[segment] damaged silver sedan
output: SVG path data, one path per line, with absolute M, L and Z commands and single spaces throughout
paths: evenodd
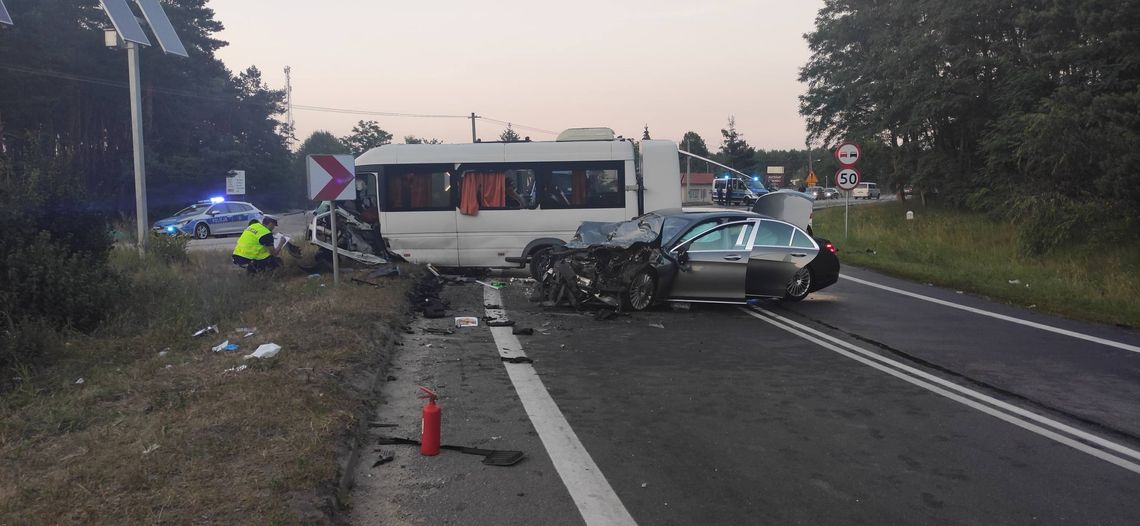
M 691 211 L 669 209 L 652 212 L 629 221 L 614 223 L 587 222 L 582 224 L 571 241 L 551 252 L 548 260 L 543 261 L 541 288 L 545 301 L 578 306 L 598 302 L 618 308 L 642 310 L 664 301 L 738 303 L 760 298 L 774 298 L 798 301 L 838 280 L 839 264 L 834 245 L 825 239 L 814 237 L 795 225 L 757 213 L 724 209 Z

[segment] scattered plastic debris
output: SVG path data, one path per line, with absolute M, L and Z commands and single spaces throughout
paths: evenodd
M 960 294 L 964 294 L 964 291 L 960 290 L 957 290 L 956 293 L 957 294 L 962 295 Z
M 646 483 L 641 483 L 641 488 L 647 488 L 648 486 L 648 484 Z
M 455 317 L 455 327 L 474 327 L 478 326 L 479 319 L 476 317 Z
M 281 347 L 278 345 L 273 343 L 261 344 L 252 354 L 244 356 L 246 359 L 251 358 L 260 358 L 258 359 L 270 358 L 277 355 L 281 351 Z
M 219 333 L 217 325 L 210 325 L 195 332 L 192 336 L 197 337 L 202 336 L 208 334 L 215 334 Z
M 394 459 L 395 452 L 391 450 L 378 450 L 379 456 L 378 460 L 371 466 L 374 468 L 383 464 L 390 462 Z
M 85 382 L 84 378 L 80 377 L 75 382 L 76 385 L 81 385 L 85 383 Z
M 228 339 L 218 345 L 213 347 L 212 351 L 216 353 L 221 352 L 227 352 L 231 351 L 238 350 L 239 346 L 235 344 L 230 343 Z
M 165 350 L 159 352 L 158 355 L 160 357 L 164 357 L 168 355 L 169 353 L 169 349 L 165 349 Z
M 248 365 L 243 364 L 243 365 L 233 367 L 225 369 L 222 373 L 228 373 L 232 372 L 235 373 L 243 371 L 247 369 L 248 369 Z
M 655 328 L 663 329 L 665 328 L 663 324 L 659 323 L 651 323 L 647 326 Z
M 1009 282 L 1007 283 L 1015 285 L 1017 284 L 1021 284 L 1021 281 L 1018 279 L 1012 279 L 1007 281 Z
M 398 267 L 392 266 L 394 267 L 385 267 L 377 269 L 371 272 L 366 276 L 369 278 L 387 277 L 396 276 L 400 276 L 400 271 Z
M 534 360 L 528 357 L 524 356 L 518 356 L 509 358 L 505 357 L 501 358 L 503 362 L 515 364 L 530 364 L 534 363 Z
M 498 282 L 494 282 L 490 283 L 478 280 L 474 282 L 490 288 L 498 290 L 506 287 L 505 283 Z
M 509 327 L 515 325 L 515 321 L 511 320 L 490 318 L 485 318 L 487 326 L 492 327 Z
M 429 328 L 422 329 L 425 334 L 444 335 L 451 335 L 455 333 L 455 331 L 451 329 Z
M 257 329 L 253 327 L 242 327 L 235 329 L 235 332 L 241 334 L 243 338 L 247 338 L 252 336 L 256 334 Z
M 157 444 L 152 444 L 144 449 L 143 451 L 143 455 L 147 455 L 155 451 L 161 447 Z
M 675 311 L 687 311 L 691 309 L 691 303 L 685 302 L 670 302 L 670 308 Z

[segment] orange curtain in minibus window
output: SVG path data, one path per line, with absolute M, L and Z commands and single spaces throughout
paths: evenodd
M 478 173 L 481 192 L 480 191 L 482 206 L 485 208 L 503 208 L 506 204 L 505 173 L 501 172 L 494 172 L 490 173 Z
M 463 174 L 461 182 L 460 207 L 460 213 L 467 215 L 477 215 L 479 210 L 479 179 L 478 174 L 471 172 L 467 172 Z
M 585 171 L 573 171 L 571 179 L 571 184 L 572 194 L 570 197 L 571 204 L 577 206 L 586 204 L 588 187 L 587 175 Z

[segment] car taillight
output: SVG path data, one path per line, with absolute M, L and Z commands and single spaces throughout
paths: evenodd
M 836 254 L 838 251 L 837 247 L 835 247 L 831 242 L 827 242 L 829 243 L 826 243 L 825 248 L 833 254 Z

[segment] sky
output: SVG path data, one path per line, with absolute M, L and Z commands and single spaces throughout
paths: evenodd
M 217 55 L 234 73 L 256 65 L 271 88 L 284 89 L 286 65 L 291 68 L 296 135 L 300 141 L 319 129 L 346 136 L 358 120 L 375 120 L 400 143 L 407 134 L 454 143 L 471 141 L 471 119 L 451 117 L 400 117 L 316 111 L 295 106 L 423 115 L 466 116 L 475 111 L 477 135 L 484 140 L 496 140 L 506 126 L 490 119 L 512 123 L 519 134 L 535 140 L 553 140 L 556 132 L 573 127 L 609 127 L 622 136 L 640 138 L 647 124 L 652 138 L 678 141 L 688 130 L 700 134 L 712 152 L 719 148 L 729 116 L 735 116 L 736 129 L 751 146 L 764 150 L 804 148 L 806 120 L 798 114 L 798 97 L 806 89 L 797 76 L 810 55 L 803 34 L 811 32 L 823 0 L 657 0 L 552 2 L 541 0 L 443 0 L 380 2 L 373 0 L 277 0 L 270 2 L 243 0 L 212 0 L 209 5 L 226 29 L 215 36 L 229 43 Z

